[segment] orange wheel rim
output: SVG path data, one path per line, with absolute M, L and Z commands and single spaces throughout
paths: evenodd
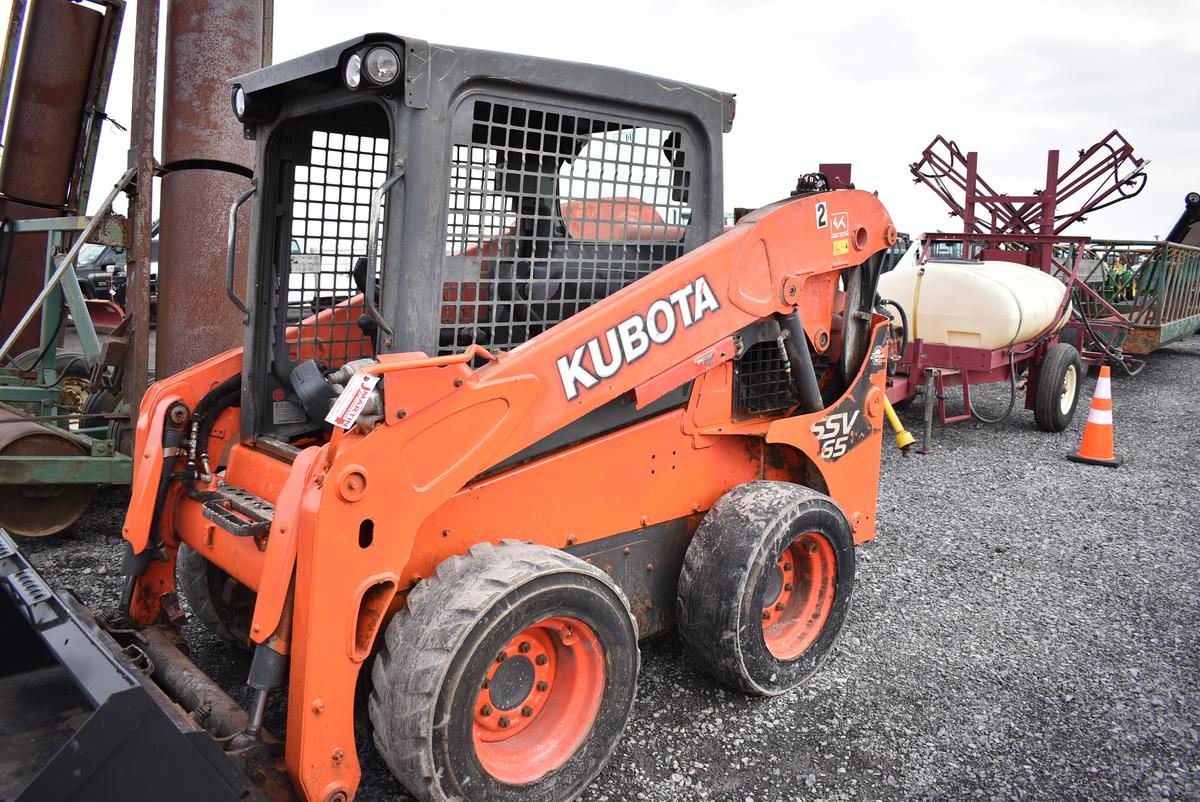
M 762 632 L 768 651 L 778 660 L 794 660 L 808 650 L 818 638 L 829 616 L 835 594 L 836 562 L 831 542 L 821 534 L 810 532 L 795 539 L 783 551 L 776 563 L 768 567 L 762 607 Z
M 605 682 L 605 662 L 602 646 L 592 629 L 576 618 L 561 616 L 543 620 L 523 630 L 506 645 L 489 666 L 476 699 L 473 721 L 473 741 L 480 763 L 494 778 L 509 784 L 530 783 L 565 764 L 587 736 L 599 710 Z

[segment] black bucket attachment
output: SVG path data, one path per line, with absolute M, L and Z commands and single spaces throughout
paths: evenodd
M 7 533 L 0 529 L 0 660 L 0 801 L 169 799 L 173 802 L 227 800 L 265 800 L 279 795 L 264 792 L 266 771 L 247 771 L 245 756 L 233 757 L 188 713 L 172 701 L 147 675 L 153 673 L 152 657 L 137 647 L 123 649 L 71 593 L 52 590 L 22 556 Z M 180 652 L 177 660 L 192 665 Z

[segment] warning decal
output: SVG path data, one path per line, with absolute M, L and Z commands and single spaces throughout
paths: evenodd
M 849 253 L 849 241 L 848 236 L 833 240 L 833 255 L 843 255 Z

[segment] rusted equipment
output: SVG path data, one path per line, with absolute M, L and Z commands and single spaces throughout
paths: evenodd
M 13 96 L 4 121 L 4 157 L 0 162 L 0 212 L 4 218 L 23 219 L 78 213 L 85 207 L 123 11 L 123 0 L 102 0 L 96 8 L 62 0 L 35 0 L 13 3 L 4 58 L 3 97 Z M 25 237 L 0 266 L 0 335 L 11 329 L 42 285 L 43 269 L 37 257 L 45 250 L 45 238 Z M 29 329 L 18 345 L 23 349 L 33 347 L 37 328 Z M 15 57 L 20 46 L 20 64 Z
M 151 278 L 151 244 L 154 220 L 153 205 L 153 181 L 157 168 L 154 155 L 159 17 L 159 2 L 154 0 L 137 4 L 136 15 L 133 86 L 128 167 L 135 170 L 129 209 L 130 246 L 127 252 L 126 310 L 129 334 L 123 369 L 123 400 L 129 409 L 137 409 L 149 380 L 149 342 Z
M 248 178 L 235 172 L 208 169 L 187 169 L 170 172 L 161 181 L 163 220 L 159 254 L 156 375 L 172 375 L 243 342 L 242 318 L 226 299 L 225 282 L 229 206 L 237 196 L 251 186 Z M 249 204 L 242 206 L 239 217 L 235 286 L 245 287 L 250 213 Z
M 73 269 L 78 254 L 88 241 L 116 247 L 124 244 L 124 222 L 109 213 L 109 207 L 131 173 L 127 172 L 121 183 L 110 192 L 97 215 L 90 219 L 74 217 L 9 222 L 14 237 L 48 239 L 48 246 L 38 260 L 44 267 L 43 287 L 13 330 L 5 334 L 0 352 L 0 428 L 0 524 L 15 534 L 38 536 L 52 534 L 70 525 L 84 510 L 96 484 L 128 483 L 131 476 L 130 458 L 116 452 L 121 439 L 118 416 L 98 415 L 113 408 L 94 401 L 119 381 L 94 330 L 87 305 Z M 82 353 L 70 355 L 56 350 L 68 309 L 74 318 Z M 32 327 L 38 336 L 35 348 L 20 356 L 12 353 L 24 329 Z
M 29 536 L 43 536 L 56 533 L 73 523 L 89 504 L 95 487 L 88 484 L 65 484 L 58 481 L 21 484 L 13 482 L 3 472 L 6 467 L 15 466 L 14 461 L 4 460 L 0 462 L 0 527 Z M 27 466 L 29 457 L 77 457 L 90 454 L 90 441 L 73 436 L 62 429 L 25 420 L 17 411 L 0 406 L 0 457 L 22 457 Z
M 225 301 L 227 211 L 233 200 L 248 188 L 254 160 L 254 143 L 245 138 L 242 124 L 229 113 L 229 79 L 269 64 L 269 44 L 266 40 L 264 20 L 271 17 L 271 0 L 172 0 L 167 6 L 164 100 L 163 164 L 168 173 L 162 182 L 161 251 L 159 264 L 156 375 L 170 375 L 242 343 L 242 316 Z M 245 285 L 249 208 L 243 211 L 236 272 L 237 287 Z
M 23 48 L 15 77 L 11 110 L 7 124 L 4 146 L 5 157 L 0 164 L 0 194 L 17 201 L 66 210 L 93 68 L 92 58 L 80 58 L 80 54 L 94 54 L 99 47 L 103 14 L 87 6 L 62 0 L 30 0 Z
M 1113 326 L 1117 334 L 1105 339 L 1110 347 L 1119 347 L 1123 354 L 1144 356 L 1163 346 L 1192 335 L 1200 328 L 1200 246 L 1161 241 L 1107 240 L 1093 239 L 1080 248 L 1082 263 L 1086 270 L 1084 281 L 1092 293 L 1077 293 L 1081 316 L 1096 326 Z
M 254 143 L 243 136 L 242 125 L 229 112 L 229 79 L 263 66 L 263 0 L 170 0 L 167 4 L 164 87 L 163 167 L 169 170 L 203 167 L 240 172 L 247 178 L 253 173 Z

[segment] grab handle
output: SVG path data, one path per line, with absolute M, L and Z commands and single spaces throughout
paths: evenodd
M 237 233 L 237 213 L 242 205 L 256 193 L 256 186 L 252 183 L 251 187 L 240 194 L 232 203 L 229 210 L 229 216 L 227 254 L 226 285 L 227 295 L 232 302 L 242 313 L 247 319 L 249 315 L 247 307 L 237 295 L 234 289 Z

